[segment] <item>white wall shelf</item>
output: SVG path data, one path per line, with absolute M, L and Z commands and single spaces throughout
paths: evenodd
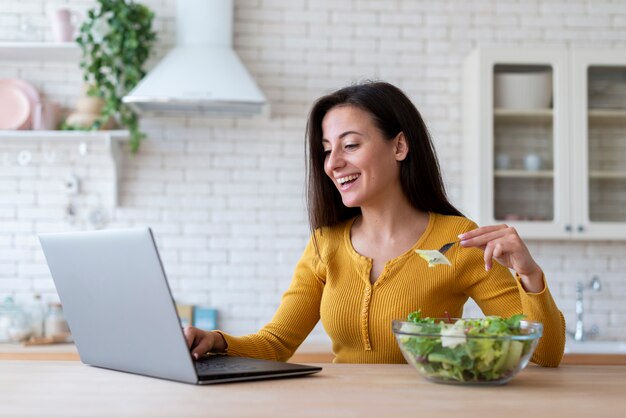
M 129 132 L 124 130 L 113 130 L 111 131 L 0 131 L 0 143 L 5 143 L 13 141 L 20 143 L 31 141 L 43 141 L 47 143 L 64 142 L 74 142 L 78 144 L 99 141 L 103 142 L 113 165 L 111 193 L 111 199 L 113 206 L 117 206 L 119 201 L 119 179 L 122 163 L 121 143 L 129 140 Z M 53 42 L 0 42 L 0 62 L 15 61 L 58 62 L 79 62 L 81 52 L 79 45 L 74 42 L 57 43 Z
M 0 42 L 0 61 L 69 61 L 77 61 L 80 57 L 80 49 L 77 43 L 71 42 L 63 43 L 41 42 Z
M 113 165 L 112 202 L 113 206 L 118 206 L 119 198 L 119 180 L 122 167 L 122 156 L 121 147 L 123 143 L 128 141 L 130 137 L 129 132 L 125 130 L 112 130 L 110 131 L 0 131 L 0 143 L 5 143 L 11 141 L 18 143 L 24 143 L 30 141 L 44 141 L 49 143 L 60 142 L 74 142 L 78 144 L 99 141 L 103 142 Z

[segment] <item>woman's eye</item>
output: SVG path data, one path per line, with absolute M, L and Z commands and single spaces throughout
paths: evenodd
M 346 144 L 345 147 L 347 149 L 354 149 L 358 147 L 358 145 L 356 144 Z
M 330 150 L 323 150 L 323 154 L 325 157 L 329 155 L 331 152 Z

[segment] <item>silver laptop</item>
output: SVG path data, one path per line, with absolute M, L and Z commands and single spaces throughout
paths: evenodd
M 89 365 L 148 376 L 196 384 L 208 384 L 257 379 L 299 376 L 320 372 L 320 367 L 214 354 L 194 362 L 187 346 L 181 325 L 152 233 L 149 228 L 42 234 L 39 238 L 78 351 L 82 361 Z

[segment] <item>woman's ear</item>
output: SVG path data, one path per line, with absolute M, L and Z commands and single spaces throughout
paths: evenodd
M 403 132 L 400 132 L 394 140 L 395 142 L 395 156 L 397 161 L 403 161 L 408 154 L 409 150 L 408 143 L 405 136 Z

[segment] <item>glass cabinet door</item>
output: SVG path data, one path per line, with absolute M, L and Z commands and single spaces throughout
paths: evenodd
M 573 65 L 575 72 L 573 81 L 578 90 L 579 107 L 574 110 L 574 122 L 578 124 L 577 135 L 577 144 L 580 149 L 577 159 L 579 163 L 573 168 L 580 167 L 581 171 L 575 174 L 582 187 L 578 206 L 576 231 L 580 238 L 623 238 L 626 231 L 626 59 L 619 59 L 620 53 L 599 51 L 585 52 L 581 51 L 574 54 Z
M 554 73 L 551 65 L 524 65 L 496 64 L 493 68 L 494 97 L 493 118 L 493 146 L 494 186 L 493 213 L 496 221 L 550 222 L 554 220 L 555 209 L 554 160 L 553 83 Z
M 592 65 L 587 70 L 588 84 L 587 92 L 588 100 L 588 156 L 589 222 L 626 222 L 626 159 L 626 65 L 622 67 L 608 67 Z

